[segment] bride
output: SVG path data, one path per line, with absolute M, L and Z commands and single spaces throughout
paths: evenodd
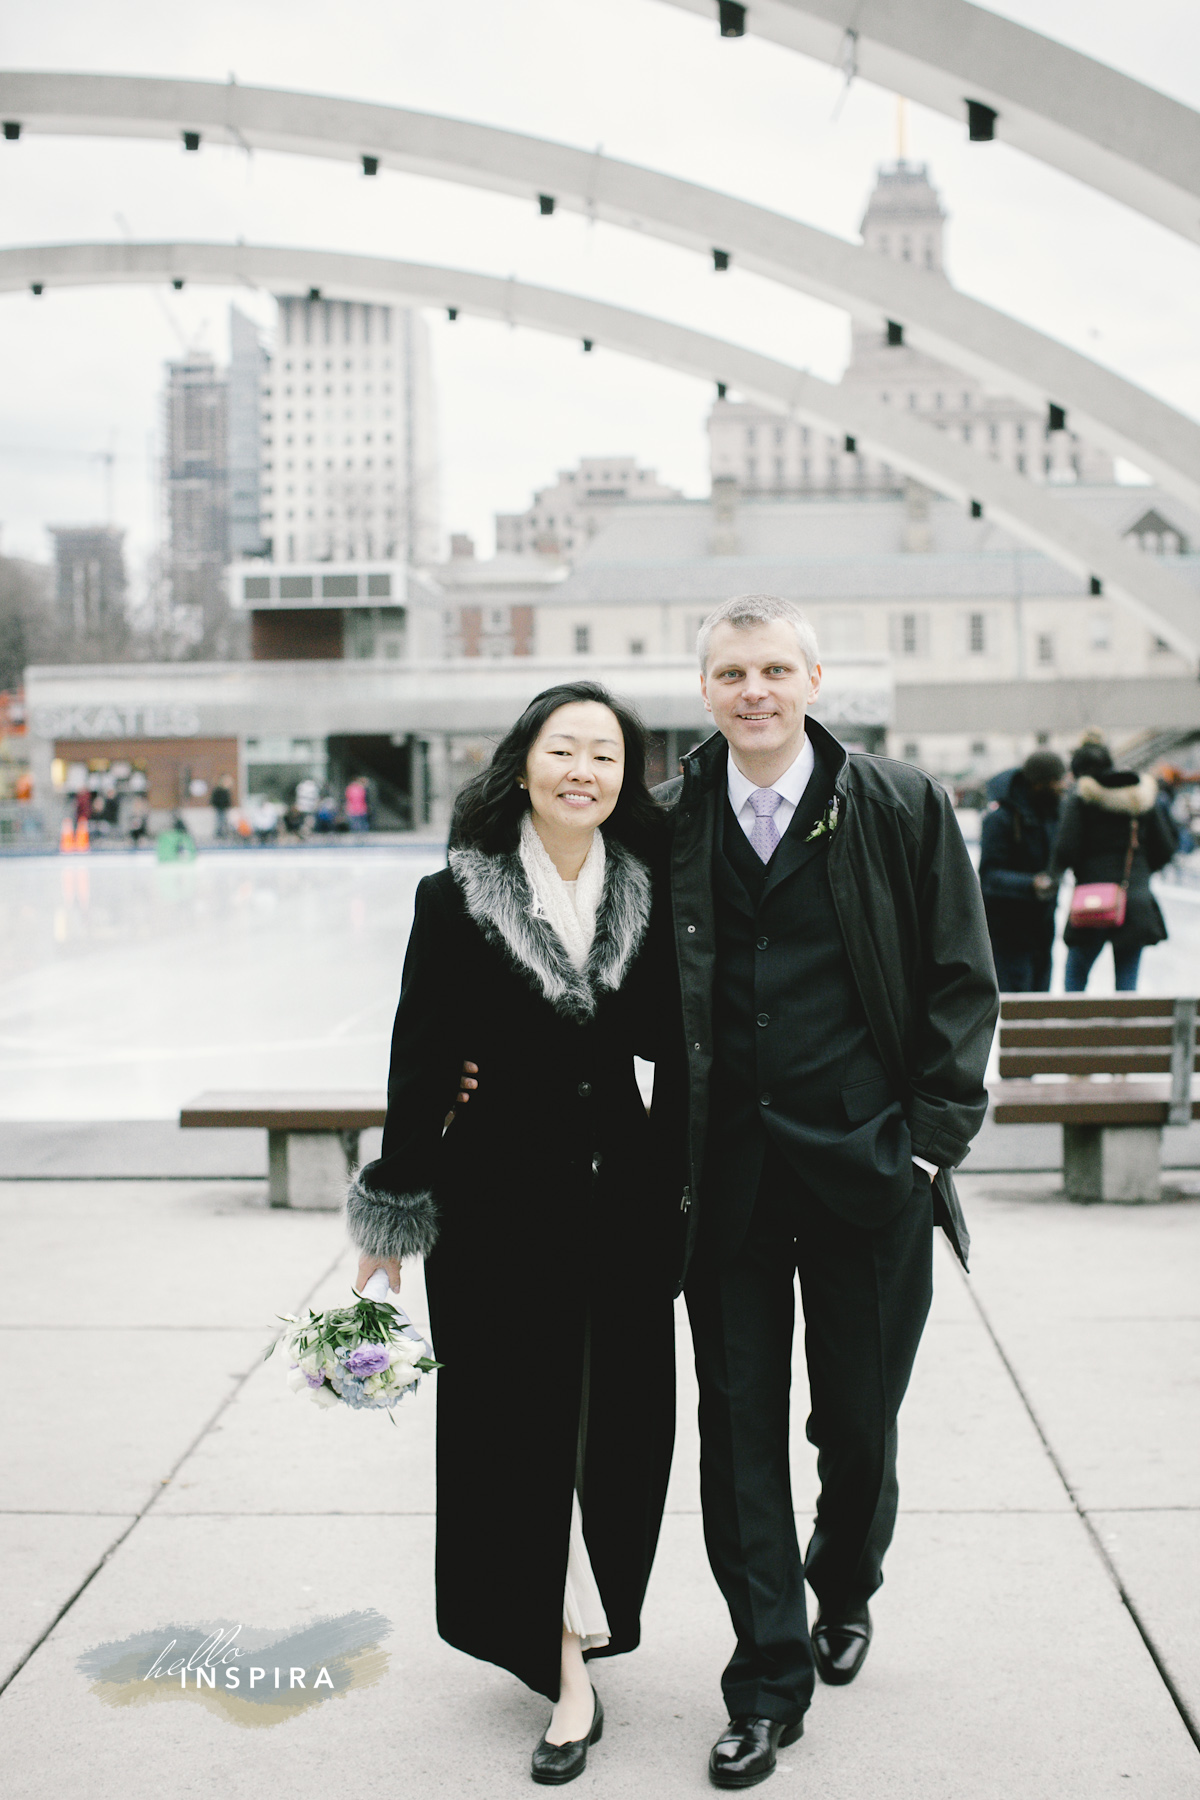
M 669 932 L 651 897 L 660 815 L 644 783 L 645 743 L 641 723 L 599 686 L 584 681 L 551 688 L 534 699 L 456 802 L 448 868 L 420 882 L 394 1029 L 382 1156 L 358 1171 L 347 1201 L 347 1226 L 360 1255 L 358 1287 L 380 1266 L 398 1289 L 400 1259 L 423 1255 L 438 1376 L 436 1589 L 439 1634 L 454 1647 L 502 1666 L 555 1704 L 531 1765 L 534 1781 L 560 1784 L 581 1774 L 604 1719 L 584 1661 L 633 1650 L 662 1515 L 675 1429 L 670 1249 L 677 1212 L 634 1075 L 634 1054 L 662 1063 L 680 1050 Z M 480 1075 L 469 1104 L 442 1130 L 467 1058 Z

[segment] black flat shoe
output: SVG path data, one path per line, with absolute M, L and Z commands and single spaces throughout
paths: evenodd
M 872 1635 L 872 1625 L 868 1609 L 864 1606 L 841 1614 L 819 1615 L 811 1634 L 814 1658 L 818 1674 L 825 1683 L 832 1685 L 846 1685 L 854 1679 L 865 1660 Z
M 586 1767 L 589 1746 L 599 1741 L 602 1735 L 604 1716 L 602 1702 L 593 1688 L 595 1706 L 592 1726 L 587 1736 L 558 1745 L 549 1744 L 544 1736 L 532 1754 L 531 1773 L 534 1781 L 543 1784 L 564 1784 L 578 1777 Z
M 775 1769 L 777 1748 L 790 1746 L 803 1735 L 803 1718 L 790 1725 L 771 1719 L 739 1715 L 732 1720 L 714 1746 L 709 1758 L 709 1777 L 715 1786 L 727 1788 L 742 1788 L 755 1785 L 766 1779 Z

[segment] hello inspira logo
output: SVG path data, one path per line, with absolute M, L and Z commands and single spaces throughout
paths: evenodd
M 380 1644 L 392 1629 L 388 1620 L 372 1609 L 314 1621 L 297 1631 L 280 1637 L 225 1622 L 196 1626 L 166 1625 L 92 1647 L 77 1658 L 77 1668 L 90 1679 L 91 1691 L 106 1706 L 127 1707 L 172 1700 L 194 1702 L 244 1728 L 277 1725 L 354 1689 L 377 1685 L 390 1661 Z

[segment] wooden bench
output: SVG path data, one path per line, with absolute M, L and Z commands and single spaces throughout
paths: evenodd
M 1161 1198 L 1161 1145 L 1164 1125 L 1187 1125 L 1200 1114 L 1200 1101 L 1192 1100 L 1192 1079 L 1196 1062 L 1196 999 L 1013 995 L 1001 999 L 999 1082 L 992 1090 L 995 1123 L 1062 1123 L 1065 1188 L 1070 1198 L 1081 1201 L 1149 1201 Z
M 343 1205 L 347 1177 L 358 1165 L 360 1131 L 385 1123 L 386 1101 L 378 1092 L 344 1091 L 206 1092 L 187 1104 L 180 1111 L 181 1128 L 265 1127 L 268 1135 L 269 1202 L 271 1206 L 337 1211 Z

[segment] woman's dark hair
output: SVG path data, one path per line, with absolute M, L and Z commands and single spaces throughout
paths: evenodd
M 459 793 L 454 807 L 450 832 L 450 847 L 472 847 L 491 855 L 513 851 L 517 846 L 520 820 L 530 807 L 528 793 L 517 785 L 526 770 L 529 751 L 551 715 L 562 706 L 579 702 L 594 702 L 609 708 L 619 722 L 624 742 L 624 773 L 619 799 L 603 827 L 604 835 L 618 840 L 640 857 L 648 855 L 663 827 L 664 817 L 645 784 L 646 732 L 639 716 L 596 682 L 582 681 L 561 684 L 545 690 L 534 698 L 499 743 L 487 768 L 471 779 Z

